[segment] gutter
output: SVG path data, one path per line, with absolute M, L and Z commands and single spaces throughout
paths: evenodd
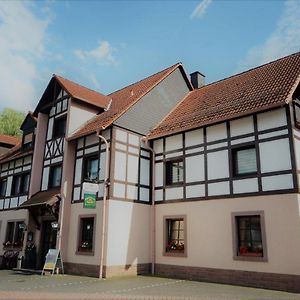
M 151 178 L 151 212 L 150 231 L 151 251 L 151 274 L 154 275 L 155 273 L 155 268 L 156 254 L 155 256 L 156 250 L 156 243 L 155 239 L 156 233 L 156 228 L 155 224 L 156 220 L 155 203 L 155 154 L 154 150 L 150 147 L 149 142 L 146 136 L 145 136 L 141 138 L 141 141 L 145 142 L 145 144 L 152 154 L 152 164 L 151 169 L 152 167 Z

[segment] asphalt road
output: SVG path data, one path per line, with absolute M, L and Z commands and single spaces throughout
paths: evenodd
M 101 280 L 94 278 L 66 275 L 48 275 L 44 276 L 34 275 L 26 275 L 16 274 L 11 271 L 2 270 L 0 273 L 0 299 L 3 300 L 53 300 L 63 300 L 112 299 L 165 299 L 184 300 L 191 299 L 214 300 L 283 300 L 300 300 L 300 294 L 294 294 L 276 291 L 224 285 L 182 280 L 145 276 L 116 278 Z

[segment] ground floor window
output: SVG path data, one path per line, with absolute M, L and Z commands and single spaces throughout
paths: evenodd
M 6 247 L 18 247 L 18 248 L 22 247 L 23 243 L 24 235 L 25 224 L 23 221 L 19 221 L 15 222 L 16 221 L 11 221 L 7 223 L 6 234 L 6 239 L 3 245 Z
M 78 252 L 93 254 L 94 248 L 94 229 L 95 217 L 93 216 L 88 216 L 84 217 L 80 217 L 80 221 L 78 245 Z
M 186 217 L 184 216 L 175 216 L 173 217 L 165 217 L 164 220 L 164 254 L 167 255 L 174 255 L 185 256 L 187 252 L 186 251 Z
M 266 260 L 266 244 L 264 222 L 264 217 L 263 212 L 248 212 L 246 213 L 234 213 L 233 218 L 234 248 L 234 258 L 237 259 L 241 258 L 244 259 L 249 259 Z

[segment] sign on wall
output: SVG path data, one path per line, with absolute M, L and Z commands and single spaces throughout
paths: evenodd
M 98 192 L 99 188 L 98 184 L 85 182 L 83 184 L 84 198 L 83 207 L 86 208 L 96 208 L 96 193 Z
M 96 208 L 96 194 L 94 194 L 84 193 L 84 208 Z

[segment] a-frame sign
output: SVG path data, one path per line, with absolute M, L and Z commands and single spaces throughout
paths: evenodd
M 53 275 L 58 267 L 59 268 L 62 270 L 62 274 L 64 274 L 63 262 L 62 259 L 61 254 L 59 249 L 49 249 L 47 254 L 41 275 L 45 275 L 45 271 L 50 271 L 52 274 Z

